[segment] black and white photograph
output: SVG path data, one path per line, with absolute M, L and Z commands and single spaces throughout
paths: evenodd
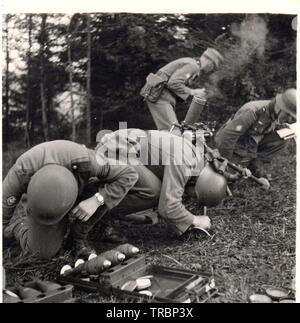
M 144 11 L 141 7 L 115 10 L 70 6 L 65 11 L 36 9 L 3 10 L 2 17 L 2 292 L 2 303 L 111 303 L 101 315 L 105 318 L 196 318 L 192 307 L 200 303 L 296 303 L 296 240 L 297 96 L 297 11 L 237 11 L 228 6 L 227 11 L 206 9 L 204 0 L 195 8 Z M 143 304 L 156 303 L 149 311 L 118 309 L 118 303 Z M 161 307 L 163 303 L 173 304 L 172 310 Z

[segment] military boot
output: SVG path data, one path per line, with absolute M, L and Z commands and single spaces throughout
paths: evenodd
M 26 222 L 26 218 L 17 218 L 7 226 L 5 228 L 3 231 L 3 238 L 7 241 L 16 240 L 19 242 L 24 232 L 28 230 L 27 224 Z
M 72 243 L 72 247 L 75 258 L 87 258 L 93 253 L 97 253 L 94 249 L 89 246 L 87 239 L 90 232 L 106 212 L 107 211 L 99 210 L 86 222 L 79 221 L 81 220 L 76 219 L 71 226 L 70 234 Z
M 118 244 L 122 244 L 128 242 L 128 239 L 118 230 L 112 225 L 106 222 L 102 221 L 101 222 L 100 235 L 100 239 L 102 242 Z
M 83 222 L 79 220 L 75 220 L 73 224 L 72 225 L 70 234 L 71 238 L 73 252 L 75 257 L 78 258 L 83 258 L 85 259 L 89 257 L 89 255 L 97 252 L 92 248 L 91 248 L 87 240 L 89 232 L 91 231 L 94 225 L 88 225 L 88 223 Z
M 12 218 L 11 219 L 9 224 L 5 227 L 3 231 L 4 245 L 8 247 L 12 245 L 17 242 L 19 243 L 23 250 L 26 246 L 26 240 L 25 238 L 28 230 L 28 226 L 26 214 L 25 207 L 23 203 L 19 203 L 15 210 L 15 211 Z

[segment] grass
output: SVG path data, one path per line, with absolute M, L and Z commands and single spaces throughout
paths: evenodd
M 208 209 L 208 214 L 212 220 L 214 234 L 211 238 L 202 233 L 197 236 L 189 234 L 178 239 L 168 231 L 166 226 L 162 221 L 153 226 L 145 225 L 133 225 L 122 222 L 116 222 L 119 227 L 126 235 L 131 243 L 139 247 L 146 256 L 147 262 L 161 265 L 207 272 L 214 276 L 219 293 L 218 297 L 213 300 L 217 303 L 236 303 L 247 302 L 249 295 L 261 292 L 268 286 L 290 288 L 293 277 L 293 270 L 295 266 L 296 214 L 296 159 L 289 151 L 287 155 L 283 154 L 274 160 L 269 171 L 273 177 L 270 191 L 266 192 L 261 190 L 256 184 L 246 180 L 239 182 L 233 189 L 233 197 L 226 198 L 220 206 Z M 36 277 L 51 279 L 55 279 L 62 265 L 73 261 L 72 257 L 68 254 L 56 258 L 49 262 L 32 263 L 18 257 L 18 248 L 10 247 L 3 252 L 4 265 L 8 284 L 23 283 Z M 113 297 L 103 297 L 99 295 L 75 291 L 75 296 L 86 302 L 123 302 Z M 113 246 L 97 241 L 97 227 L 91 236 L 91 242 L 99 252 L 109 249 Z M 188 209 L 196 214 L 202 214 L 194 200 L 186 199 L 185 203 Z

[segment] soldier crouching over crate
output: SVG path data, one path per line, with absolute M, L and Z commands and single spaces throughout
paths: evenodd
M 236 160 L 241 164 L 249 168 L 254 176 L 261 177 L 265 175 L 263 170 L 264 164 L 271 162 L 272 158 L 284 148 L 286 141 L 277 134 L 278 126 L 289 124 L 296 122 L 296 89 L 288 89 L 283 93 L 277 95 L 274 99 L 270 100 L 252 101 L 247 103 L 238 110 L 235 115 L 224 124 L 217 133 L 215 137 L 216 144 L 222 156 Z
M 82 145 L 73 142 L 62 140 L 41 143 L 21 155 L 5 177 L 3 184 L 3 235 L 5 239 L 14 238 L 19 242 L 24 253 L 32 253 L 41 258 L 50 258 L 56 255 L 62 246 L 68 227 L 70 218 L 73 218 L 73 222 L 70 226 L 70 233 L 75 253 L 78 257 L 85 257 L 94 252 L 86 243 L 87 236 L 90 231 L 106 212 L 116 206 L 124 197 L 137 181 L 138 176 L 133 167 L 126 165 L 110 165 L 106 162 L 99 163 L 95 157 L 95 152 Z M 92 190 L 88 189 L 89 180 L 94 177 L 98 179 L 98 186 Z
M 119 211 L 123 215 L 152 208 L 158 207 L 158 212 L 175 232 L 180 235 L 192 228 L 196 227 L 208 230 L 211 225 L 209 217 L 202 215 L 197 216 L 189 212 L 185 207 L 182 200 L 184 193 L 192 195 L 200 200 L 205 189 L 211 190 L 211 204 L 218 204 L 226 194 L 226 180 L 219 174 L 213 172 L 209 182 L 203 176 L 207 177 L 207 172 L 199 174 L 204 167 L 204 157 L 198 149 L 186 138 L 162 131 L 153 130 L 147 131 L 136 129 L 124 129 L 105 135 L 101 138 L 98 137 L 99 143 L 96 149 L 96 155 L 99 150 L 101 156 L 105 155 L 109 158 L 119 162 L 128 163 L 134 167 L 139 176 L 137 181 L 122 201 L 113 211 Z

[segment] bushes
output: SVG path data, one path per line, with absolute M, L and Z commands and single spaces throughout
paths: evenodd
M 226 58 L 220 69 L 207 80 L 199 78 L 197 86 L 206 87 L 210 95 L 207 108 L 202 115 L 204 121 L 215 120 L 218 126 L 225 121 L 245 103 L 252 100 L 272 98 L 277 92 L 289 87 L 295 87 L 296 77 L 296 32 L 291 27 L 292 15 L 215 15 L 195 14 L 191 15 L 135 14 L 109 14 L 97 13 L 92 15 L 91 91 L 91 111 L 92 131 L 95 135 L 100 128 L 117 129 L 119 121 L 128 122 L 129 126 L 147 129 L 155 127 L 139 93 L 148 73 L 156 71 L 166 63 L 183 56 L 198 57 L 208 47 L 217 47 Z M 32 103 L 32 137 L 37 142 L 43 140 L 43 129 L 41 120 L 39 76 L 30 83 L 31 89 L 26 89 L 26 68 L 21 77 L 14 78 L 10 75 L 13 84 L 17 85 L 17 93 L 11 88 L 9 94 L 10 109 L 7 122 L 4 114 L 4 124 L 8 123 L 9 134 L 4 133 L 4 141 L 22 140 L 26 121 L 26 98 L 29 92 Z M 50 139 L 64 138 L 70 140 L 72 127 L 69 120 L 65 119 L 56 111 L 55 102 L 56 95 L 65 91 L 68 86 L 67 71 L 67 49 L 61 46 L 57 54 L 49 54 L 45 81 L 47 90 L 48 115 Z M 80 107 L 80 117 L 78 121 L 78 140 L 85 127 L 86 89 L 86 15 L 77 14 L 74 28 L 69 36 L 66 27 L 58 28 L 59 21 L 54 14 L 53 23 L 49 24 L 49 38 L 58 34 L 64 38 L 70 36 L 72 41 L 72 59 L 75 69 L 73 82 L 80 84 L 82 102 L 77 103 Z M 190 101 L 178 105 L 178 119 L 183 119 Z M 39 59 L 33 56 L 31 70 L 32 75 L 39 75 Z M 254 32 L 248 28 L 250 23 L 255 27 Z M 257 47 L 257 39 L 264 42 Z M 256 37 L 257 30 L 261 35 Z

